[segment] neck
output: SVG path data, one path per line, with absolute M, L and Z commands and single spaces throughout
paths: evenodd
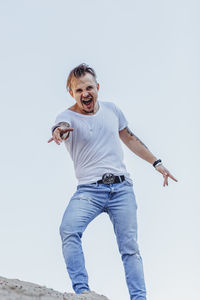
M 83 109 L 81 112 L 80 110 L 77 106 L 75 110 L 75 111 L 79 113 L 84 114 L 91 115 L 96 114 L 96 113 L 99 109 L 99 105 L 98 100 L 95 104 L 94 109 L 95 110 L 87 111 Z

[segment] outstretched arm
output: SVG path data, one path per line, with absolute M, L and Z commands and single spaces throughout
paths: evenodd
M 49 139 L 48 142 L 49 143 L 54 140 L 59 146 L 62 141 L 62 140 L 66 140 L 69 137 L 70 131 L 73 131 L 73 128 L 71 128 L 69 123 L 65 122 L 59 122 L 52 130 L 52 138 Z
M 154 156 L 143 142 L 127 127 L 122 130 L 119 133 L 120 138 L 129 149 L 138 156 L 150 163 L 153 164 L 158 158 Z M 168 185 L 168 177 L 172 178 L 174 181 L 178 181 L 178 180 L 174 178 L 168 170 L 161 164 L 159 166 L 155 167 L 156 170 L 160 172 L 163 176 L 164 177 L 164 181 L 163 186 Z

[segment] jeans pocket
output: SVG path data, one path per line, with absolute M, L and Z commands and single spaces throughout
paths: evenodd
M 130 182 L 126 180 L 124 180 L 124 185 L 133 187 L 133 184 Z

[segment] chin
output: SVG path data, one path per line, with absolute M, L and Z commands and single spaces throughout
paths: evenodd
M 94 113 L 94 110 L 87 111 L 83 109 L 84 112 L 87 113 Z

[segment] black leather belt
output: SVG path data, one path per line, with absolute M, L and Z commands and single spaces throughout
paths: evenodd
M 103 173 L 102 179 L 97 181 L 98 182 L 91 183 L 94 184 L 98 183 L 101 184 L 108 184 L 119 183 L 125 180 L 125 176 L 124 175 L 118 176 L 113 175 L 115 174 L 109 173 L 105 173 L 104 175 Z

